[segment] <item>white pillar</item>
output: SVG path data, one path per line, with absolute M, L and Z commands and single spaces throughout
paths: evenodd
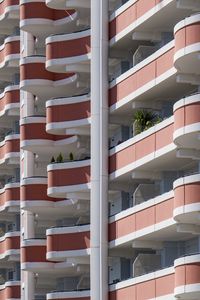
M 35 284 L 34 273 L 21 270 L 21 299 L 24 300 L 29 300 L 27 299 L 33 300 L 35 297 Z M 21 210 L 21 234 L 21 242 L 22 244 L 24 239 L 30 239 L 35 237 L 34 226 L 34 215 L 30 212 Z M 34 96 L 30 93 L 22 91 L 20 92 L 21 114 L 21 118 L 29 116 L 34 115 Z M 21 31 L 21 57 L 31 56 L 35 54 L 35 42 L 34 38 L 32 34 Z M 21 151 L 21 161 L 23 159 L 24 172 L 21 173 L 21 177 L 30 177 L 34 175 L 34 156 L 32 152 L 26 151 Z
M 107 69 L 108 63 L 108 0 L 92 0 L 91 3 L 91 262 L 91 300 L 106 300 L 108 297 L 108 254 L 107 241 L 108 219 L 108 202 L 107 198 L 108 186 L 108 110 L 108 73 Z

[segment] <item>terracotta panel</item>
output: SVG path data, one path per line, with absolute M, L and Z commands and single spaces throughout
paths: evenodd
M 141 140 L 135 144 L 136 149 L 136 153 L 135 160 L 137 160 L 143 158 L 147 155 L 153 153 L 155 150 L 155 134 L 153 134 Z
M 182 107 L 178 109 L 174 112 L 174 130 L 176 130 L 180 128 L 184 127 L 185 122 L 185 118 L 184 107 Z
M 193 264 L 187 264 L 185 267 L 186 276 L 185 277 L 186 285 L 195 284 L 200 283 L 200 263 L 195 263 Z
M 0 4 L 0 14 L 4 14 L 5 13 L 5 9 L 10 6 L 19 5 L 19 0 L 3 0 Z
M 58 201 L 62 199 L 55 199 L 47 196 L 47 185 L 41 184 L 29 184 L 31 185 L 27 185 L 21 186 L 20 190 L 21 196 L 21 201 Z
M 178 186 L 180 187 L 176 187 L 174 190 L 174 208 L 176 208 L 184 205 L 185 201 L 185 190 L 184 186 Z
M 191 204 L 194 203 L 200 203 L 200 182 L 196 183 L 192 183 L 185 185 L 185 205 Z
M 7 286 L 5 289 L 1 290 L 0 291 L 0 298 L 1 300 L 14 299 L 21 299 L 20 286 L 20 285 L 18 286 Z
M 175 125 L 171 124 L 170 125 L 156 132 L 156 151 L 163 148 L 164 147 L 173 143 L 173 136 L 174 126 Z
M 58 251 L 64 251 L 79 250 L 86 249 L 90 247 L 90 232 L 78 232 L 76 233 L 60 234 L 48 235 L 47 238 L 47 252 Z
M 172 294 L 174 293 L 175 283 L 175 275 L 173 274 L 169 274 L 171 275 L 164 276 L 156 279 L 156 297 L 160 297 L 165 295 Z
M 88 37 L 84 37 L 77 39 L 65 41 L 53 42 L 46 45 L 46 58 L 47 60 L 65 58 L 88 54 L 90 51 L 90 36 L 86 36 Z
M 20 41 L 14 41 L 6 43 L 4 48 L 0 51 L 0 61 L 1 63 L 5 60 L 6 56 L 14 54 L 19 54 L 20 52 Z
M 109 225 L 109 239 L 110 241 L 121 237 L 134 232 L 136 230 L 135 219 L 135 214 L 133 214 L 131 215 L 126 217 L 110 224 Z
M 171 69 L 174 65 L 174 48 L 172 48 L 172 49 L 160 56 L 156 61 L 156 77 L 158 77 L 166 72 Z
M 155 280 L 150 280 L 136 285 L 136 300 L 143 300 L 152 299 L 156 297 L 156 293 Z
M 155 206 L 153 206 L 151 207 L 138 212 L 136 215 L 136 230 L 139 230 L 144 229 L 144 228 L 155 224 Z
M 156 60 L 154 60 L 154 61 L 150 63 L 141 69 L 136 73 L 137 83 L 137 89 L 141 88 L 144 85 L 156 78 Z
M 197 23 L 193 24 L 186 26 L 186 46 L 193 44 L 198 43 L 200 42 L 200 23 Z
M 20 237 L 18 236 L 14 236 L 12 237 L 8 237 L 4 240 L 1 242 L 0 243 L 0 254 L 4 254 L 6 252 L 4 251 L 11 250 L 15 250 L 20 249 Z
M 164 221 L 173 217 L 174 201 L 174 199 L 172 198 L 170 199 L 160 203 L 155 206 L 156 210 L 156 218 L 155 223 L 158 223 Z
M 109 27 L 109 37 L 110 39 L 132 24 L 137 18 L 136 13 L 137 9 L 136 8 L 136 3 L 135 3 L 127 9 L 110 22 Z
M 200 101 L 196 103 L 195 103 L 185 106 L 185 125 L 188 125 L 200 122 Z
M 145 0 L 140 0 L 138 1 L 137 2 L 137 18 L 139 18 L 149 11 L 153 8 L 155 7 L 156 3 L 156 1 L 154 0 L 148 0 L 148 2 Z
M 71 169 L 65 169 L 49 171 L 48 174 L 48 187 L 64 186 L 81 184 L 85 184 L 90 182 L 90 166 L 85 166 L 87 167 L 79 167 Z
M 22 258 L 21 259 L 22 263 L 29 262 L 46 262 L 46 246 L 25 246 L 21 248 L 21 254 Z
M 45 5 L 45 2 L 38 2 L 33 2 L 27 3 L 20 5 L 20 16 L 21 20 L 28 19 L 38 18 L 42 19 L 57 20 L 65 18 L 74 13 L 74 10 L 56 10 L 49 8 Z
M 129 287 L 123 288 L 109 293 L 109 300 L 120 300 L 125 299 L 123 300 L 127 299 L 126 300 L 136 299 L 136 288 L 135 286 L 131 286 Z
M 185 47 L 186 41 L 186 30 L 187 29 L 183 28 L 179 30 L 175 33 L 175 52 L 176 52 L 181 49 Z
M 90 101 L 85 101 L 85 102 L 70 104 L 61 105 L 53 106 L 47 108 L 47 123 L 56 122 L 61 122 L 79 120 L 91 117 L 90 116 Z
M 0 111 L 4 110 L 6 105 L 14 103 L 19 103 L 20 99 L 19 90 L 13 90 L 11 91 L 7 91 L 4 96 L 0 99 Z

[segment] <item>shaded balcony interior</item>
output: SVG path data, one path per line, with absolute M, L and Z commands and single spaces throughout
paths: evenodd
M 128 279 L 137 277 L 174 266 L 174 260 L 181 257 L 189 255 L 197 254 L 199 253 L 200 241 L 199 237 L 191 237 L 188 239 L 177 241 L 165 241 L 156 245 L 155 242 L 155 248 L 157 247 L 160 249 L 152 249 L 147 247 L 142 249 L 143 248 L 127 248 L 115 250 L 114 249 L 110 251 L 109 264 L 109 284 L 114 284 Z
M 132 207 L 134 207 L 162 195 L 163 196 L 169 192 L 173 190 L 173 184 L 176 179 L 187 176 L 200 173 L 200 166 L 198 161 L 193 161 L 181 166 L 182 167 L 178 169 L 169 171 L 170 170 L 160 170 L 160 172 L 156 174 L 151 173 L 147 172 L 141 173 L 140 178 L 130 179 L 127 181 L 119 181 L 115 183 L 110 183 L 109 204 L 109 216 L 115 215 Z M 117 190 L 119 186 L 121 190 Z M 137 171 L 135 174 L 137 175 Z
M 1 262 L 0 273 L 0 285 L 2 285 L 7 282 L 12 281 L 20 281 L 20 272 L 21 274 L 20 266 L 20 262 L 8 261 L 6 262 Z

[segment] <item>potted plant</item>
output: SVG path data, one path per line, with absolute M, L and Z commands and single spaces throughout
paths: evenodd
M 52 156 L 51 161 L 51 163 L 55 163 L 55 160 L 54 156 Z
M 155 113 L 151 111 L 143 110 L 139 110 L 134 113 L 133 122 L 134 120 L 134 133 L 137 134 L 138 134 L 148 129 L 161 121 L 161 118 Z
M 72 152 L 70 152 L 69 156 L 69 160 L 72 161 L 74 160 L 74 156 Z
M 63 163 L 64 160 L 62 154 L 60 153 L 57 157 L 56 162 L 59 163 Z

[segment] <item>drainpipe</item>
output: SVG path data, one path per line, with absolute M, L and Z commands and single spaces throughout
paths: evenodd
M 107 197 L 108 187 L 108 69 L 108 0 L 92 0 L 91 3 L 91 211 L 90 215 L 91 219 L 91 252 L 90 265 L 91 287 L 91 300 L 104 300 L 108 299 L 108 249 L 107 245 L 108 217 L 108 201 Z

